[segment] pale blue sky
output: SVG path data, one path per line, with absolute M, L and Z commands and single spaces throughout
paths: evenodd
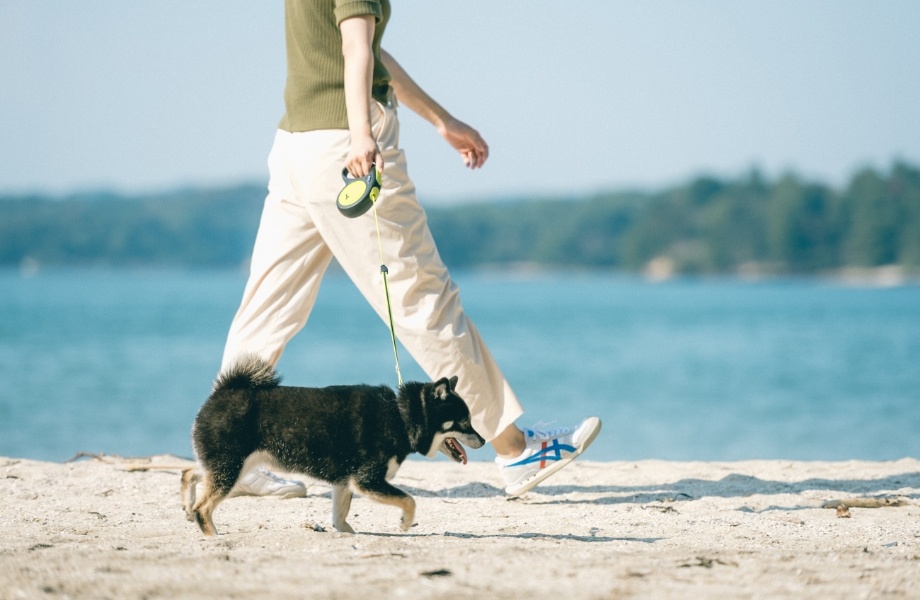
M 602 189 L 661 188 L 703 172 L 733 177 L 756 165 L 770 177 L 788 170 L 838 185 L 863 164 L 884 168 L 897 158 L 920 164 L 920 2 L 913 0 L 763 0 L 679 0 L 551 2 L 512 0 L 393 0 L 394 13 L 383 44 L 427 90 L 457 116 L 481 130 L 493 152 L 483 171 L 470 172 L 428 125 L 404 109 L 402 141 L 423 202 L 529 194 L 586 193 Z M 33 190 L 60 193 L 101 188 L 133 192 L 267 179 L 266 159 L 281 112 L 284 80 L 283 3 L 262 1 L 90 0 L 83 2 L 0 0 L 0 193 Z

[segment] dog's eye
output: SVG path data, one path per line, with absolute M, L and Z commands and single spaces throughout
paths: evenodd
M 455 422 L 451 421 L 445 421 L 442 425 L 442 429 L 447 430 L 451 428 Z

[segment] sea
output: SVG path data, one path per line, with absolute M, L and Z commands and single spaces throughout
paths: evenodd
M 677 279 L 654 283 L 640 278 L 600 272 L 454 272 L 464 305 L 526 409 L 519 425 L 568 426 L 591 414 L 603 418 L 603 432 L 584 458 L 606 461 L 650 459 L 724 461 L 755 459 L 814 460 L 887 460 L 920 456 L 920 284 L 887 287 L 846 285 L 831 279 Z M 0 456 L 64 462 L 83 453 L 134 456 L 168 453 L 191 457 L 190 428 L 196 412 L 207 396 L 219 366 L 225 336 L 246 282 L 240 271 L 50 269 L 0 270 Z M 388 329 L 343 274 L 327 275 L 310 321 L 288 346 L 277 368 L 287 384 L 316 386 L 356 382 L 397 384 Z M 402 347 L 399 359 L 405 379 L 426 378 Z M 470 453 L 473 460 L 489 460 L 495 456 L 488 448 Z

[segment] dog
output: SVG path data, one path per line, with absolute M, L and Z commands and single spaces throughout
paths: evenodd
M 304 474 L 332 484 L 333 526 L 340 532 L 355 533 L 346 520 L 354 491 L 373 500 L 401 508 L 401 530 L 406 531 L 414 524 L 415 502 L 410 495 L 388 483 L 411 452 L 434 457 L 439 450 L 458 462 L 467 463 L 465 447 L 480 448 L 486 442 L 472 427 L 469 408 L 456 392 L 457 376 L 427 383 L 405 382 L 396 393 L 388 386 L 348 385 L 314 388 L 283 386 L 273 367 L 257 357 L 246 357 L 218 376 L 211 394 L 198 412 L 192 431 L 192 440 L 198 464 L 183 471 L 181 482 L 182 503 L 189 520 L 196 522 L 206 537 L 217 533 L 212 517 L 215 508 L 226 498 L 242 472 L 260 463 L 288 472 Z M 196 485 L 203 481 L 203 493 L 196 500 Z

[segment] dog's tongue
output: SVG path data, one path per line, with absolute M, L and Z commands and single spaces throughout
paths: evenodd
M 448 438 L 446 441 L 455 452 L 460 455 L 460 461 L 463 464 L 467 464 L 468 460 L 464 447 L 453 438 Z

